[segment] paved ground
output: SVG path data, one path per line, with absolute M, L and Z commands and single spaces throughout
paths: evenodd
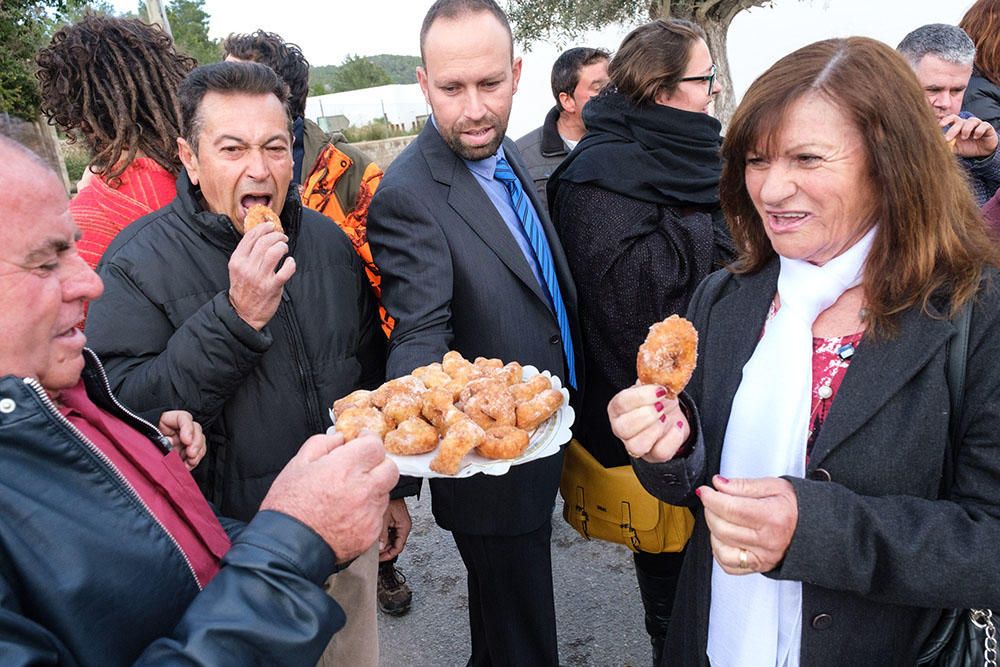
M 646 667 L 650 664 L 649 643 L 643 627 L 643 614 L 630 553 L 622 546 L 596 541 L 585 541 L 563 521 L 561 514 L 562 500 L 558 499 L 554 516 L 552 549 L 560 660 L 564 666 L 615 666 Z M 425 488 L 420 501 L 409 501 L 415 529 L 399 562 L 414 592 L 414 602 L 410 613 L 397 619 L 380 614 L 380 664 L 385 667 L 409 667 L 466 665 L 469 640 L 465 570 L 450 535 L 436 526 L 430 513 L 430 497 Z

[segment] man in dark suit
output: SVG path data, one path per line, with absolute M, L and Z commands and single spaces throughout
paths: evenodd
M 451 348 L 468 357 L 494 357 L 549 370 L 570 387 L 579 387 L 583 374 L 575 350 L 575 291 L 562 249 L 512 141 L 503 139 L 522 63 L 514 58 L 511 31 L 502 10 L 491 0 L 439 0 L 429 9 L 421 30 L 422 65 L 417 77 L 434 115 L 419 137 L 390 165 L 369 212 L 369 237 L 375 261 L 383 276 L 383 303 L 397 323 L 390 339 L 388 373 L 395 377 L 441 358 Z M 514 467 L 505 476 L 431 480 L 433 513 L 439 525 L 451 532 L 468 571 L 472 665 L 554 665 L 558 664 L 550 553 L 551 517 L 563 457 L 553 456 Z

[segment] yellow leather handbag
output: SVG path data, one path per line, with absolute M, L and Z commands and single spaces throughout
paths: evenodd
M 651 553 L 678 552 L 683 549 L 692 532 L 694 521 L 689 510 L 661 502 L 647 492 L 638 480 L 631 465 L 604 468 L 575 438 L 566 449 L 560 487 L 560 493 L 564 501 L 563 515 L 565 520 L 586 539 L 596 539 L 623 544 L 631 550 Z

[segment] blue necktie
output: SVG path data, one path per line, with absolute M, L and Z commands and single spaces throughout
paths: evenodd
M 575 360 L 572 339 L 566 309 L 564 304 L 555 270 L 550 248 L 541 225 L 528 198 L 506 159 L 500 158 L 497 163 L 494 176 L 497 180 L 504 184 L 510 194 L 514 209 L 533 250 L 554 309 L 561 336 L 569 376 L 568 385 L 575 389 L 576 385 Z

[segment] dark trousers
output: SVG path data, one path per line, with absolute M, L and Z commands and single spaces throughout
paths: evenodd
M 453 537 L 468 572 L 469 610 L 472 654 L 467 665 L 475 667 L 558 666 L 558 656 L 550 552 L 551 520 L 546 520 L 543 526 L 527 534 L 512 536 L 484 536 L 453 533 Z

